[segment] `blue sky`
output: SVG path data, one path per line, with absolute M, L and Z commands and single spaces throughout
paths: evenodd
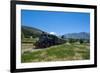
M 82 13 L 76 12 L 61 12 L 51 11 L 47 11 L 31 10 L 21 10 L 21 25 L 33 27 L 40 29 L 49 33 L 52 32 L 52 33 L 56 33 L 57 35 L 61 35 L 69 33 L 73 33 L 86 32 L 90 32 L 90 14 L 88 13 L 84 13 L 80 12 Z

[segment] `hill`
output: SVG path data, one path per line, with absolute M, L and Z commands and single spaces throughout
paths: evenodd
M 43 33 L 41 32 L 45 32 L 41 30 L 33 27 L 25 26 L 21 26 L 21 32 L 22 36 L 25 36 L 23 37 L 29 38 L 31 35 L 33 38 L 38 37 Z M 47 33 L 46 31 L 45 33 Z

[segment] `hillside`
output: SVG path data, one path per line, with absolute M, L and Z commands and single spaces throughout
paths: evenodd
M 62 61 L 77 60 L 86 60 L 90 59 L 90 53 L 89 44 L 81 44 L 73 43 L 75 44 L 70 44 L 64 43 L 66 44 L 57 45 L 49 47 L 45 49 L 33 50 L 35 49 L 30 49 L 30 51 L 28 51 L 24 53 L 23 53 L 21 57 L 22 57 L 21 61 L 22 63 L 33 62 L 39 62 L 54 61 Z
M 24 37 L 29 38 L 31 35 L 34 39 L 34 37 L 39 37 L 42 33 L 43 32 L 45 31 L 43 31 L 41 30 L 33 27 L 23 26 L 21 26 L 21 33 Z M 47 32 L 45 32 L 45 33 L 46 33 Z

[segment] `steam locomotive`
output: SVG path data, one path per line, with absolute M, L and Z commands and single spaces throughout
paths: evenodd
M 51 46 L 56 45 L 62 44 L 66 42 L 64 39 L 60 38 L 55 35 L 44 33 L 43 32 L 40 36 L 38 41 L 36 41 L 35 46 L 36 49 L 41 48 L 46 48 Z

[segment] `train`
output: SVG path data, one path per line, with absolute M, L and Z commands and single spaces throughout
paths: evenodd
M 38 42 L 37 40 L 35 44 L 34 44 L 36 49 L 45 48 L 55 45 L 63 44 L 66 43 L 66 40 L 62 39 L 64 38 L 59 38 L 58 36 L 50 34 L 44 33 L 43 32 L 40 36 Z

